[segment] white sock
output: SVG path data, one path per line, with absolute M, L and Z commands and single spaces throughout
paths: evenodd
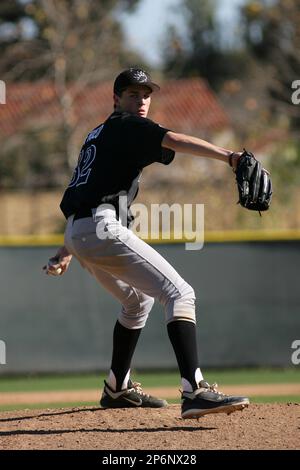
M 122 384 L 122 390 L 128 388 L 128 383 L 130 376 L 130 369 L 129 369 L 126 375 Z
M 114 391 L 116 391 L 116 378 L 112 370 L 110 370 L 107 382 L 110 388 Z M 130 369 L 129 369 L 125 377 L 121 388 L 122 390 L 127 388 L 128 386 L 128 382 L 130 375 Z
M 195 380 L 198 385 L 198 388 L 200 383 L 203 379 L 204 381 L 204 378 L 200 369 L 201 368 L 197 368 L 195 372 Z
M 108 384 L 110 388 L 114 391 L 116 391 L 116 378 L 112 370 L 110 370 L 109 375 L 107 381 Z

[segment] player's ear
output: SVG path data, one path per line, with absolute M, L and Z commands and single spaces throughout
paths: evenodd
M 120 96 L 118 96 L 118 95 L 114 93 L 113 95 L 114 107 L 115 108 L 119 107 L 120 103 Z

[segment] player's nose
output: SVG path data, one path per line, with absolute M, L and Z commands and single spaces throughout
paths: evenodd
M 146 102 L 146 98 L 142 96 L 141 95 L 138 99 L 138 104 L 140 105 L 144 105 Z

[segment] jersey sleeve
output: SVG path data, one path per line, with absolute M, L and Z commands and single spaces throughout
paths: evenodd
M 135 116 L 131 116 L 124 120 L 124 143 L 129 151 L 131 161 L 136 165 L 142 168 L 151 164 L 151 163 L 158 162 L 167 165 L 174 159 L 175 153 L 173 150 L 165 148 L 161 146 L 162 140 L 169 129 L 163 127 L 149 119 Z

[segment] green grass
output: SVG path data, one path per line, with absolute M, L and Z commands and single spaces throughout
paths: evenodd
M 12 376 L 10 377 L 0 376 L 0 392 L 63 391 L 93 389 L 98 389 L 100 394 L 106 374 L 100 373 L 98 374 L 87 374 L 43 375 L 16 377 Z M 287 369 L 239 369 L 203 370 L 205 378 L 209 383 L 217 382 L 222 390 L 222 385 L 270 384 L 293 383 L 300 383 L 300 369 L 295 367 Z M 180 388 L 180 378 L 178 372 L 151 372 L 143 373 L 139 371 L 133 371 L 132 378 L 142 383 L 143 387 L 165 387 L 170 386 Z M 0 406 L 0 411 L 11 410 L 15 410 L 27 408 L 32 409 L 54 409 L 66 407 L 97 406 L 97 403 L 89 402 L 69 402 L 67 403 L 49 403 L 24 405 L 6 405 Z M 295 402 L 300 402 L 300 396 L 288 396 L 259 396 L 251 397 L 251 403 L 271 403 L 276 402 L 280 403 Z M 179 403 L 178 400 L 170 399 L 168 403 Z
M 102 388 L 106 374 L 100 373 L 98 374 L 55 375 L 43 376 L 10 377 L 0 376 L 0 392 L 15 392 L 38 391 L 98 389 Z M 216 381 L 222 388 L 222 385 L 263 384 L 279 383 L 300 383 L 300 368 L 290 368 L 288 369 L 261 369 L 211 370 L 203 371 L 206 380 L 211 383 Z M 141 382 L 144 387 L 160 387 L 169 386 L 180 387 L 180 378 L 178 372 L 149 372 L 145 373 L 134 371 L 132 375 L 134 380 Z
M 33 376 L 21 377 L 0 377 L 0 392 L 19 392 L 42 391 L 52 391 L 71 390 L 98 389 L 102 388 L 105 374 L 71 375 L 66 374 L 66 375 Z
M 289 383 L 300 383 L 300 368 L 292 368 L 288 369 L 244 369 L 228 370 L 224 369 L 202 370 L 205 379 L 210 383 L 217 382 L 220 386 L 225 385 L 272 384 Z M 180 387 L 180 380 L 179 373 L 172 373 L 140 374 L 135 374 L 135 379 L 142 382 L 143 386 L 151 387 L 158 386 L 176 386 Z

